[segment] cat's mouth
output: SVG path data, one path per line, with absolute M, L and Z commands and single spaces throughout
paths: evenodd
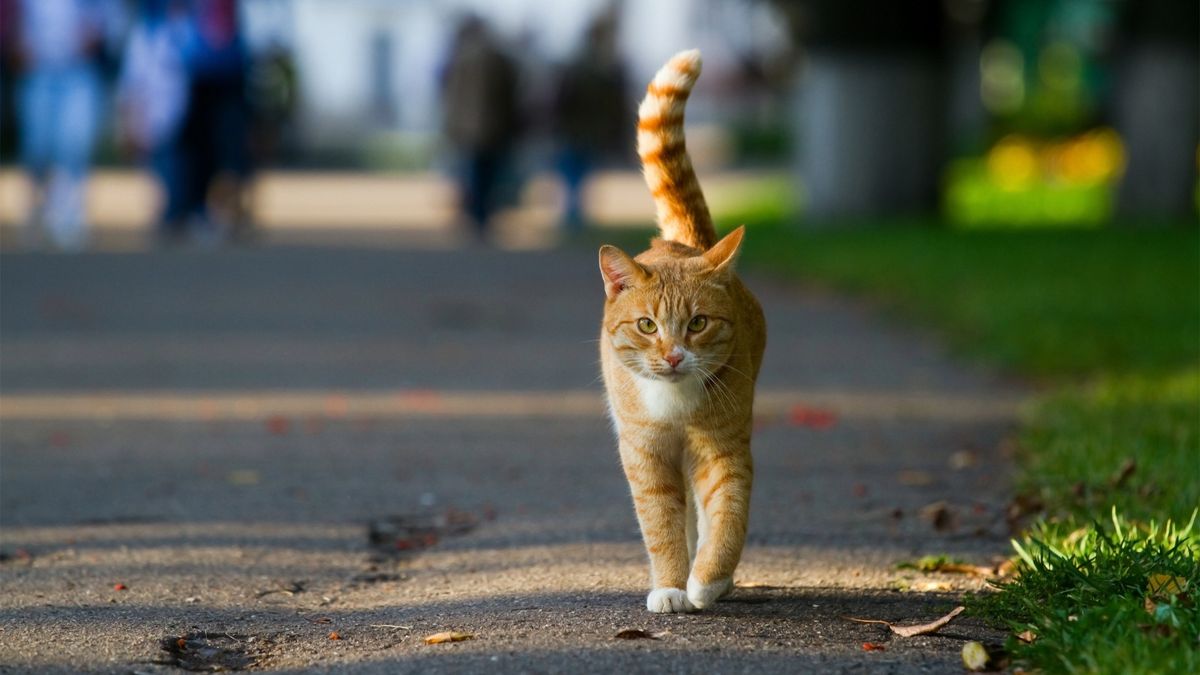
M 672 370 L 670 371 L 649 371 L 649 378 L 669 382 L 679 382 L 690 378 L 693 374 L 689 371 Z

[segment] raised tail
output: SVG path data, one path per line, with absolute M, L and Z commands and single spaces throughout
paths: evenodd
M 639 107 L 637 145 L 645 179 L 656 204 L 657 218 L 662 238 L 704 250 L 715 244 L 716 236 L 709 211 L 686 149 L 683 124 L 686 101 L 700 73 L 701 61 L 699 49 L 677 53 L 657 73 L 647 88 L 647 93 Z

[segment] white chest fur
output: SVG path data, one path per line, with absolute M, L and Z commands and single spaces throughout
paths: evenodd
M 660 422 L 683 421 L 699 407 L 705 396 L 703 380 L 690 378 L 677 382 L 645 379 L 638 377 L 635 381 L 643 405 L 649 417 Z

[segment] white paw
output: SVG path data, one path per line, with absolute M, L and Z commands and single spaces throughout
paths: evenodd
M 733 582 L 732 578 L 719 579 L 706 585 L 694 576 L 690 576 L 688 581 L 687 588 L 687 598 L 696 609 L 703 609 L 712 605 L 719 599 L 731 591 L 733 587 Z
M 647 597 L 647 608 L 650 612 L 659 613 L 679 613 L 696 611 L 694 606 L 689 602 L 687 593 L 683 590 L 675 588 L 659 588 L 651 591 Z

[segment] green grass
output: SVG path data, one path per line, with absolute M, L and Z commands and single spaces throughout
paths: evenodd
M 1187 523 L 1200 505 L 1200 230 L 1193 225 L 1162 228 L 958 231 L 893 221 L 885 227 L 840 227 L 806 232 L 776 224 L 751 225 L 744 254 L 745 263 L 871 298 L 893 312 L 936 329 L 960 353 L 1056 388 L 1034 401 L 1020 436 L 1018 490 L 1044 504 L 1044 516 L 1014 544 L 1020 575 L 972 603 L 972 611 L 1038 636 L 1031 644 L 1012 638 L 1008 644 L 1019 664 L 1054 673 L 1200 673 L 1200 620 L 1195 603 L 1200 587 L 1200 531 L 1158 523 Z M 1156 574 L 1179 580 L 1184 592 L 1154 594 L 1148 586 Z
M 875 298 L 886 306 L 937 328 L 956 348 L 999 367 L 1039 379 L 1112 373 L 1162 372 L 1200 360 L 1200 233 L 1195 227 L 1087 230 L 956 231 L 903 223 L 880 227 L 845 227 L 807 232 L 779 225 L 749 226 L 744 261 Z
M 1024 494 L 1037 494 L 1054 514 L 1091 518 L 1114 506 L 1125 516 L 1137 520 L 1163 519 L 1186 520 L 1200 502 L 1200 368 L 1192 367 L 1169 375 L 1109 377 L 1085 388 L 1066 388 L 1038 400 L 1020 437 L 1022 473 L 1018 487 Z
M 1006 645 L 1019 663 L 1029 664 L 1046 673 L 1200 673 L 1200 614 L 1195 601 L 1200 582 L 1200 538 L 1195 531 L 1195 514 L 1185 526 L 1140 524 L 1119 517 L 1114 509 L 1110 524 L 1096 523 L 1080 527 L 1069 521 L 1039 525 L 1016 546 L 1019 552 L 1018 578 L 998 585 L 998 592 L 975 598 L 968 606 L 973 612 L 1008 626 L 1014 635 Z M 1014 637 L 1023 633 L 1036 637 L 1031 643 Z

